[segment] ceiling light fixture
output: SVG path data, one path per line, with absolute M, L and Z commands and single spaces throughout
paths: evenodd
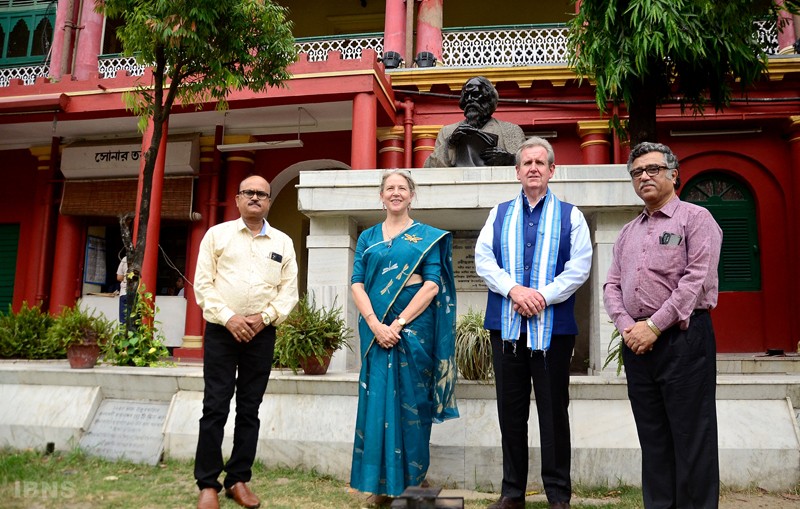
M 300 148 L 304 146 L 300 136 L 301 116 L 304 111 L 314 122 L 313 126 L 318 124 L 316 120 L 304 107 L 298 107 L 297 139 L 269 141 L 258 141 L 245 143 L 223 144 L 219 144 L 216 148 L 221 152 L 244 151 L 250 151 L 270 149 L 293 148 Z M 224 139 L 224 132 L 225 126 L 223 122 L 223 141 Z

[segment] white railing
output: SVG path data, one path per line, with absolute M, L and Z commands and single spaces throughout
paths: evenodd
M 480 29 L 444 29 L 443 34 L 442 61 L 436 64 L 442 67 L 457 68 L 482 67 L 511 67 L 544 64 L 564 64 L 568 61 L 567 44 L 568 29 L 564 25 L 541 26 L 495 27 Z M 374 49 L 379 56 L 383 51 L 383 38 L 378 34 L 358 34 L 350 36 L 330 38 L 311 38 L 298 40 L 296 45 L 300 53 L 306 53 L 310 62 L 325 61 L 331 51 L 339 51 L 344 59 L 359 59 L 363 49 Z M 102 78 L 113 78 L 122 69 L 135 76 L 142 76 L 146 67 L 136 63 L 136 58 L 117 55 L 101 55 L 98 59 L 98 71 Z M 8 87 L 11 79 L 22 79 L 25 84 L 33 84 L 37 77 L 48 75 L 49 69 L 47 65 L 0 69 L 0 87 Z M 769 55 L 778 53 L 777 27 L 774 21 L 764 21 L 755 23 L 758 39 Z
M 32 85 L 38 77 L 47 76 L 49 73 L 49 65 L 44 64 L 42 65 L 37 65 L 20 67 L 6 68 L 0 68 L 0 87 L 8 87 L 12 79 L 21 79 L 25 85 Z
M 376 34 L 359 34 L 348 37 L 326 38 L 311 38 L 297 41 L 296 45 L 299 53 L 307 53 L 309 62 L 326 61 L 330 51 L 340 51 L 343 59 L 356 59 L 360 58 L 362 50 L 367 49 L 373 49 L 381 56 L 383 49 L 383 39 L 382 35 Z
M 442 67 L 490 67 L 499 66 L 506 67 L 566 63 L 568 58 L 567 47 L 567 39 L 568 29 L 563 26 L 556 27 L 544 27 L 468 30 L 443 31 Z
M 132 76 L 142 76 L 147 66 L 137 64 L 135 56 L 128 56 L 115 55 L 113 56 L 100 56 L 98 59 L 98 71 L 102 78 L 111 78 L 115 77 L 118 71 L 123 70 L 127 71 Z

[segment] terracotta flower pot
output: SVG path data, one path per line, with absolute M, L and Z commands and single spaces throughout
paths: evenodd
M 76 369 L 86 369 L 94 367 L 100 355 L 101 350 L 99 344 L 89 344 L 87 345 L 79 344 L 68 346 L 67 351 L 67 357 L 71 368 Z
M 331 361 L 333 350 L 325 354 L 322 359 L 322 363 L 314 356 L 300 360 L 299 363 L 305 374 L 312 375 L 322 375 L 326 373 Z

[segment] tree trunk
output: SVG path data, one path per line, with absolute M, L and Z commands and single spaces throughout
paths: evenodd
M 653 78 L 645 77 L 643 81 L 637 82 L 635 87 L 632 90 L 632 99 L 628 107 L 629 118 L 628 123 L 628 130 L 631 149 L 643 141 L 653 142 L 657 142 L 656 118 L 656 114 L 658 102 L 657 91 L 659 86 Z

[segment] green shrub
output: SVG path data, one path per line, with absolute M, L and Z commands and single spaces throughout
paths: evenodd
M 469 309 L 467 313 L 458 318 L 456 327 L 455 350 L 457 365 L 462 377 L 468 380 L 485 381 L 491 381 L 494 376 L 492 360 L 492 351 L 489 333 L 483 326 L 484 320 L 483 312 Z
M 300 367 L 301 360 L 314 357 L 322 364 L 325 357 L 344 346 L 350 348 L 349 339 L 352 332 L 343 318 L 341 306 L 336 306 L 335 299 L 332 307 L 328 309 L 317 308 L 313 300 L 313 296 L 305 295 L 298 303 L 284 322 L 277 326 L 274 365 L 291 368 L 295 374 Z
M 65 348 L 60 342 L 52 340 L 47 333 L 53 322 L 53 318 L 47 313 L 42 311 L 39 306 L 28 307 L 27 302 L 23 302 L 22 306 L 18 313 L 14 313 L 10 305 L 7 314 L 0 314 L 0 358 L 39 359 L 53 359 L 64 358 L 66 354 Z
M 108 344 L 104 352 L 106 361 L 116 365 L 125 366 L 150 366 L 163 365 L 169 353 L 164 344 L 164 336 L 157 328 L 158 322 L 155 321 L 155 311 L 153 295 L 145 290 L 143 285 L 139 285 L 138 291 L 132 303 L 130 321 L 128 325 L 120 325 L 116 333 Z

